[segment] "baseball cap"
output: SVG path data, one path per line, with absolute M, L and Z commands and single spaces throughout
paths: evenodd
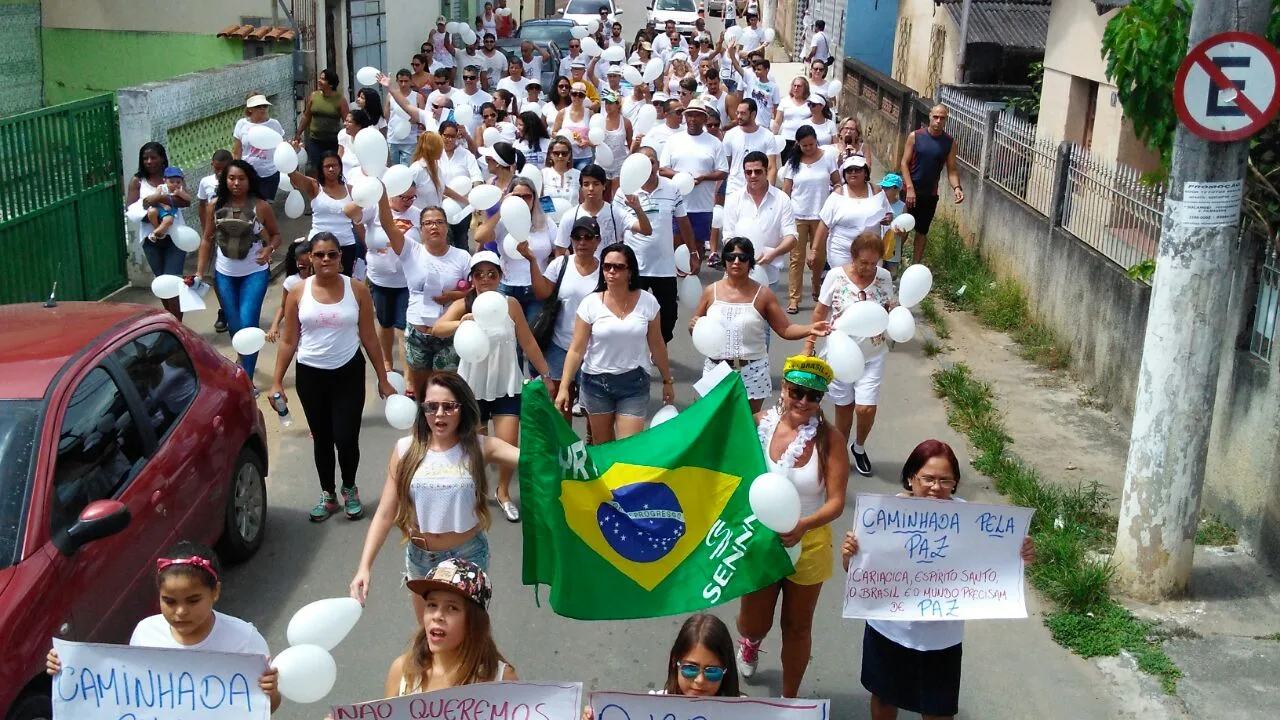
M 442 15 L 437 17 L 436 22 L 438 24 L 447 24 L 446 22 L 446 18 Z
M 526 88 L 531 87 L 536 87 L 540 89 L 543 87 L 539 79 L 535 78 L 530 78 L 530 81 L 526 84 Z
M 811 356 L 798 355 L 787 359 L 784 364 L 783 373 L 783 379 L 787 382 L 821 392 L 827 392 L 828 388 L 834 377 L 834 372 L 827 362 L 819 358 Z
M 878 185 L 881 187 L 903 188 L 903 180 L 897 173 L 887 173 L 882 179 Z
M 863 155 L 855 154 L 846 159 L 841 165 L 840 169 L 842 173 L 847 170 L 853 168 L 863 168 L 867 167 L 867 163 L 866 159 Z
M 598 222 L 594 217 L 584 216 L 578 218 L 573 224 L 570 233 L 571 238 L 581 230 L 587 231 L 592 235 L 596 237 L 600 237 L 600 230 Z
M 473 271 L 477 265 L 484 263 L 489 263 L 501 268 L 501 261 L 499 257 L 495 252 L 487 250 L 481 250 L 473 255 L 470 261 L 470 267 Z
M 247 108 L 251 108 L 263 106 L 271 106 L 272 104 L 264 95 L 256 94 L 251 96 L 246 100 L 245 107 Z
M 169 166 L 164 169 L 163 177 L 168 178 L 183 178 L 184 176 L 183 172 L 179 167 L 173 166 Z
M 816 93 L 811 93 L 806 102 L 809 104 L 827 105 L 827 99 L 820 94 Z
M 458 594 L 487 610 L 492 597 L 492 586 L 486 573 L 476 563 L 460 558 L 449 558 L 436 565 L 425 577 L 408 581 L 406 585 L 411 592 L 424 597 L 433 590 L 444 590 Z M 495 265 L 498 261 L 497 255 L 487 250 L 476 255 L 492 255 Z M 475 257 L 471 263 L 475 266 Z
M 600 92 L 600 99 L 602 102 L 613 103 L 618 103 L 620 99 L 619 95 L 615 92 L 611 90 L 604 90 Z

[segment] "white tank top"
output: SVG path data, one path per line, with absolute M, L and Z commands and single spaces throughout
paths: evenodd
M 342 367 L 353 358 L 360 348 L 360 341 L 358 329 L 359 309 L 349 277 L 340 275 L 343 281 L 343 295 L 339 302 L 330 304 L 318 302 L 313 296 L 313 278 L 306 278 L 298 308 L 301 331 L 296 357 L 298 362 L 313 368 L 331 370 Z
M 607 172 L 612 173 L 620 171 L 621 165 L 628 155 L 628 151 L 626 139 L 625 119 L 619 115 L 618 129 L 614 130 L 609 130 L 607 120 L 605 126 L 605 138 L 604 145 L 608 146 L 613 153 L 614 162 L 604 168 Z
M 319 232 L 330 232 L 337 237 L 341 246 L 347 246 L 357 243 L 352 222 L 343 212 L 345 205 L 351 201 L 350 194 L 345 195 L 342 199 L 335 199 L 329 195 L 321 188 L 311 202 L 312 210 L 312 226 L 307 238 L 309 239 Z
M 564 117 L 561 128 L 561 134 L 577 136 L 584 139 L 588 136 L 591 116 L 590 109 L 584 107 L 582 119 L 575 122 L 571 117 L 573 111 L 572 106 L 564 108 Z M 592 156 L 592 151 L 589 145 L 585 149 L 578 146 L 576 141 L 573 145 L 573 159 L 579 159 Z
M 756 295 L 748 303 L 735 303 L 719 300 L 717 296 L 717 285 L 713 283 L 713 302 L 706 312 L 706 316 L 717 319 L 726 329 L 727 337 L 725 356 L 715 360 L 755 360 L 767 356 L 766 340 L 769 330 L 767 323 L 754 304 L 763 287 L 757 289 Z
M 800 517 L 806 517 L 815 513 L 825 503 L 825 490 L 822 485 L 819 474 L 817 444 L 815 439 L 808 461 L 801 467 L 788 469 L 781 466 L 770 457 L 769 446 L 772 442 L 772 434 L 764 447 L 768 471 L 782 475 L 790 480 L 799 494 L 801 506 Z M 776 433 L 776 425 L 773 432 Z
M 418 531 L 425 533 L 466 532 L 476 527 L 479 521 L 475 512 L 476 500 L 476 486 L 469 467 L 469 460 L 460 442 L 442 452 L 428 450 L 411 479 L 409 493 L 415 505 Z M 412 445 L 412 437 L 406 436 L 397 442 L 397 451 L 402 459 Z
M 416 680 L 411 688 L 402 676 L 399 683 L 399 696 L 404 696 L 414 694 L 422 693 L 420 680 Z M 505 673 L 505 669 L 509 666 L 503 661 L 499 660 L 496 674 L 492 681 L 494 682 L 501 681 Z
M 478 362 L 460 361 L 456 372 L 470 386 L 478 400 L 493 400 L 503 397 L 520 395 L 523 382 L 523 377 L 518 364 L 514 323 L 508 318 L 499 328 L 484 328 L 490 344 L 490 350 L 487 356 Z

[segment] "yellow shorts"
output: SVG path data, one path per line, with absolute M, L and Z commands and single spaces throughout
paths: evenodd
M 833 534 L 829 524 L 808 531 L 801 537 L 801 554 L 795 564 L 795 572 L 787 580 L 798 585 L 813 585 L 823 583 L 833 575 Z

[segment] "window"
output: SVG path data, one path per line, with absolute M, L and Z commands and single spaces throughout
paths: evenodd
M 612 14 L 613 10 L 609 0 L 570 0 L 570 1 L 564 12 L 570 15 L 598 15 L 601 9 L 608 9 Z
M 112 353 L 121 364 L 142 400 L 157 441 L 161 441 L 177 422 L 194 399 L 198 388 L 196 374 L 190 357 L 179 339 L 168 331 L 158 331 L 141 336 Z
M 692 0 L 656 0 L 654 7 L 654 11 L 696 12 L 696 8 Z
M 17 562 L 21 544 L 21 535 L 32 475 L 33 462 L 37 452 L 42 401 L 32 400 L 0 400 L 0 570 Z
M 66 529 L 76 521 L 81 511 L 91 502 L 115 496 L 141 466 L 144 459 L 144 448 L 135 420 L 119 388 L 105 369 L 98 367 L 88 374 L 72 394 L 62 421 L 57 450 L 52 504 L 51 531 L 56 533 Z

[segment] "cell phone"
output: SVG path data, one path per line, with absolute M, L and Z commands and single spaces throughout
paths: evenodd
M 542 196 L 540 199 L 540 203 L 542 211 L 549 214 L 554 213 L 555 209 L 554 203 L 551 197 L 547 196 Z

